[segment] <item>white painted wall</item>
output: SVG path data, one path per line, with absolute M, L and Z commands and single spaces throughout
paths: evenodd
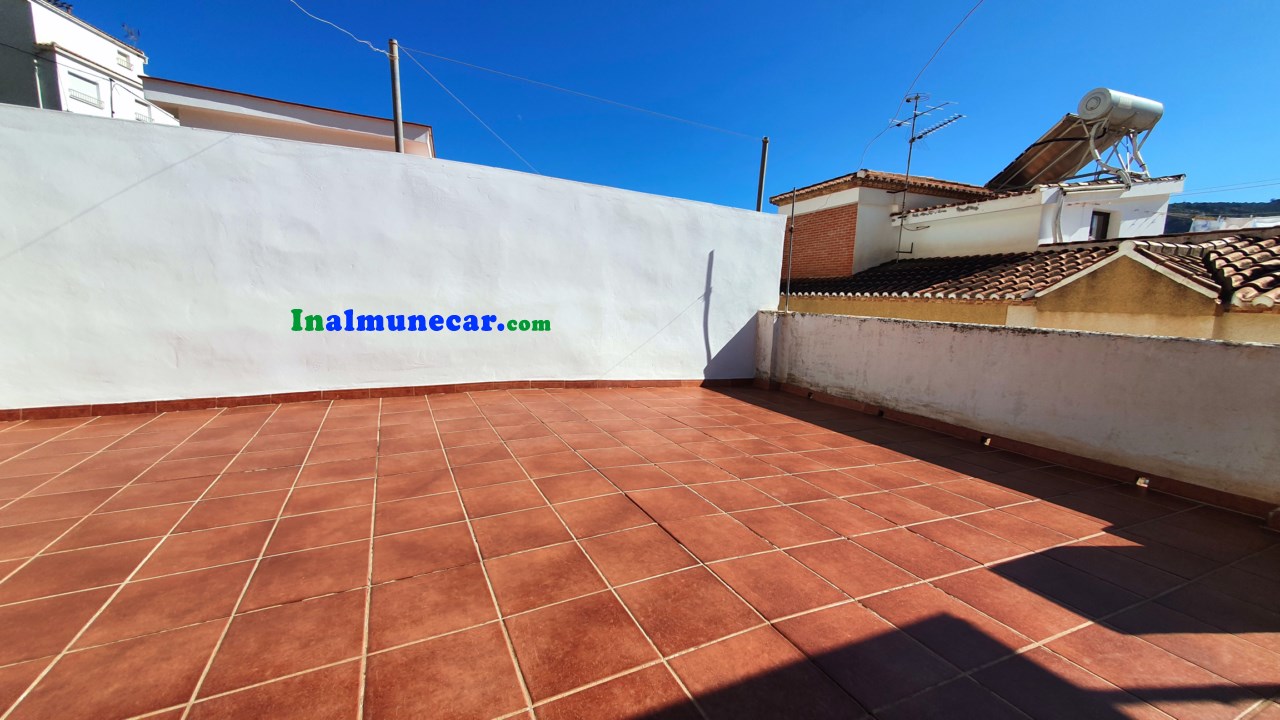
M 0 105 L 0 334 L 0 408 L 243 395 L 312 390 L 511 380 L 750 378 L 757 310 L 775 305 L 784 222 L 780 217 L 474 165 L 194 129 L 164 127 Z M 505 318 L 550 319 L 551 333 L 292 333 L 290 309 L 327 314 L 351 308 L 368 313 L 493 313 Z
M 1280 504 L 1280 398 L 1280 383 L 1244 380 L 1273 377 L 1280 366 L 1280 347 L 1205 340 L 1116 335 L 826 315 L 760 313 L 756 376 L 797 385 L 1155 474 Z M 1242 383 L 1248 383 L 1248 402 L 1242 402 Z
M 35 0 L 30 1 L 36 44 L 55 44 L 67 48 L 80 55 L 86 60 L 140 85 L 146 59 L 144 54 L 77 18 Z M 122 51 L 129 59 L 129 67 L 121 66 L 117 58 Z

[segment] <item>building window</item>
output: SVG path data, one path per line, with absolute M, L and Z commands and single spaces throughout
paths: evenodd
M 69 97 L 97 108 L 103 108 L 99 85 L 96 81 L 73 72 L 67 72 L 68 93 Z
M 1090 224 L 1089 235 L 1089 241 L 1100 241 L 1108 239 L 1110 235 L 1110 231 L 1111 213 L 1100 211 L 1096 211 L 1092 213 Z
M 117 51 L 117 62 L 119 66 L 128 69 L 132 69 L 133 66 L 131 57 L 125 51 Z
M 135 116 L 136 120 L 144 122 L 153 122 L 152 107 L 149 103 L 139 100 L 135 100 Z

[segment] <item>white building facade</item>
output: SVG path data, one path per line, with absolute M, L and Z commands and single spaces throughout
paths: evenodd
M 178 124 L 175 118 L 146 99 L 142 81 L 147 58 L 143 52 L 75 17 L 66 3 L 55 3 L 44 0 L 0 0 L 0 42 L 4 43 L 0 57 L 0 101 L 95 116 L 174 125 Z

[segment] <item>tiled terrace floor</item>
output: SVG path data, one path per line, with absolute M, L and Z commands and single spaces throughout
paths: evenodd
M 694 389 L 497 392 L 13 423 L 0 426 L 0 702 L 5 718 L 431 718 L 891 718 L 1280 717 L 1280 557 L 1279 536 L 1260 529 L 1257 521 L 886 421 L 778 394 Z

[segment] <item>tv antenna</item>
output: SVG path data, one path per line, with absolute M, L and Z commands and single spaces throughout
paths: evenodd
M 140 32 L 134 27 L 122 22 L 121 26 L 127 42 L 131 46 L 136 48 L 139 44 Z
M 906 97 L 904 101 L 913 104 L 910 118 L 894 120 L 890 127 L 897 128 L 909 126 L 908 149 L 902 201 L 900 205 L 900 214 L 896 255 L 909 254 L 913 251 L 914 242 L 907 251 L 902 250 L 901 242 L 905 225 L 914 143 L 966 117 L 961 114 L 955 114 L 917 133 L 916 127 L 918 119 L 955 103 L 951 101 L 946 101 L 936 105 L 927 105 L 922 110 L 920 104 L 928 101 L 929 97 L 926 93 L 915 93 Z

